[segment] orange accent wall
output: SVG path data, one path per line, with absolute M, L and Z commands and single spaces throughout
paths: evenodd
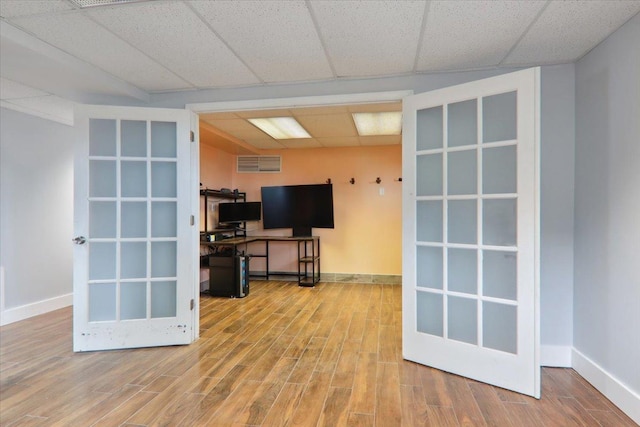
M 282 155 L 282 173 L 237 173 L 235 169 L 235 156 L 232 156 L 231 187 L 247 192 L 247 201 L 260 201 L 260 190 L 262 186 L 325 183 L 329 177 L 333 183 L 335 229 L 313 229 L 313 234 L 321 236 L 321 265 L 323 273 L 401 275 L 401 217 L 402 183 L 397 180 L 402 176 L 401 145 L 389 146 L 377 146 L 311 149 L 294 149 L 268 152 Z M 270 270 L 275 271 L 297 271 L 295 244 L 272 244 L 270 248 Z M 249 234 L 291 235 L 291 230 L 262 230 L 261 223 L 248 223 Z M 264 270 L 264 261 L 259 258 L 252 258 L 251 270 Z M 205 168 L 214 167 L 201 156 L 201 175 L 206 173 Z M 249 252 L 261 253 L 263 249 L 258 243 Z M 354 185 L 348 183 L 352 176 L 356 180 Z M 383 181 L 379 184 L 375 183 L 377 176 Z
M 200 144 L 200 177 L 201 189 L 208 188 L 212 189 L 229 188 L 234 188 L 232 180 L 235 169 L 236 156 L 209 146 L 204 144 Z M 204 201 L 201 197 L 200 204 L 200 230 L 204 230 Z M 208 220 L 210 229 L 216 218 L 212 213 L 213 204 L 210 204 L 210 214 Z

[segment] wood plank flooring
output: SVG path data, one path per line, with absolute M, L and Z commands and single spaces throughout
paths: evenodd
M 402 360 L 401 353 L 401 287 L 396 285 L 319 283 L 315 288 L 301 288 L 290 282 L 252 281 L 249 297 L 242 299 L 201 297 L 201 339 L 189 346 L 141 349 L 73 354 L 72 349 L 72 316 L 70 307 L 0 328 L 0 426 L 380 426 L 633 426 L 637 425 L 571 369 L 542 369 L 543 397 L 540 401 Z

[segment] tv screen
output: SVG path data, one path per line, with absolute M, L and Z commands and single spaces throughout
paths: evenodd
M 312 184 L 310 185 L 298 185 L 265 187 L 261 189 L 263 212 L 263 229 L 292 228 L 294 236 L 311 236 L 311 228 L 334 228 L 333 201 L 332 184 Z
M 238 202 L 234 203 L 220 203 L 218 206 L 219 209 L 218 214 L 218 223 L 233 223 L 249 221 L 259 221 L 261 218 L 261 202 Z

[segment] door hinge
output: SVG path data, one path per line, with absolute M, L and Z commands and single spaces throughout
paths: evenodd
M 194 142 L 195 140 L 195 136 L 194 131 L 190 131 L 190 142 Z
M 190 302 L 190 310 L 194 310 L 195 304 L 195 303 L 194 299 L 191 299 Z
M 194 215 L 191 215 L 190 218 L 190 225 L 193 226 L 195 225 L 195 219 Z

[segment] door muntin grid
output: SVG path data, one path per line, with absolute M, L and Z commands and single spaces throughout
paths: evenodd
M 517 354 L 517 202 L 517 92 L 513 91 L 418 110 L 416 135 L 416 276 L 417 282 L 416 299 L 417 331 L 471 345 Z
M 89 119 L 89 227 L 88 322 L 119 321 L 172 317 L 176 317 L 177 251 L 177 135 L 176 122 L 140 121 L 109 119 Z

